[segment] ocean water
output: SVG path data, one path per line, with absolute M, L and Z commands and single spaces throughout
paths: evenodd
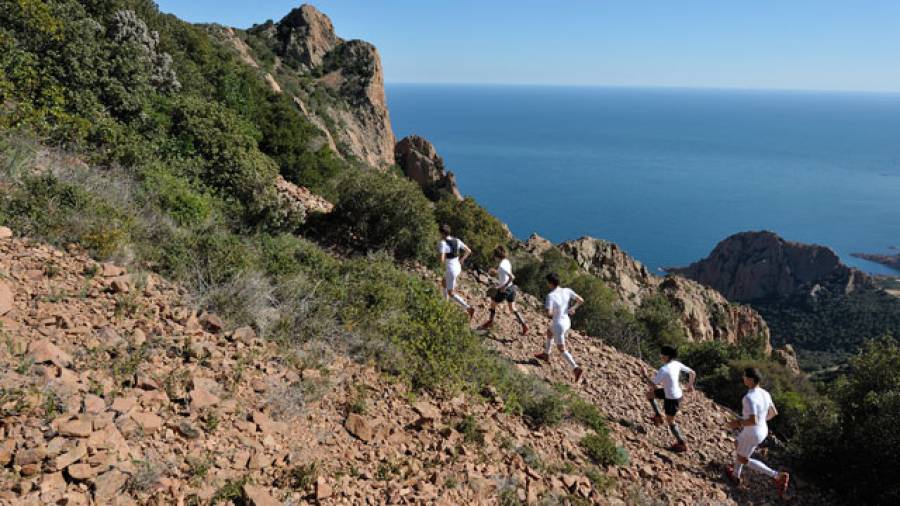
M 899 274 L 885 267 L 849 256 L 850 252 L 890 252 L 891 246 L 900 246 L 900 95 L 808 92 L 633 88 L 436 85 L 392 84 L 386 88 L 393 125 L 398 138 L 414 133 L 430 138 L 457 178 L 462 193 L 471 196 L 508 224 L 515 235 L 524 239 L 534 231 L 555 242 L 588 235 L 613 241 L 653 269 L 684 265 L 706 256 L 719 241 L 738 231 L 771 229 L 787 239 L 830 246 L 848 263 L 874 273 Z

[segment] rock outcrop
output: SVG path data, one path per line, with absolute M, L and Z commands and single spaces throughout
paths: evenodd
M 443 159 L 438 154 L 433 144 L 426 139 L 416 135 L 411 135 L 398 142 L 395 148 L 395 159 L 397 164 L 406 176 L 420 185 L 426 195 L 433 200 L 438 200 L 443 195 L 449 194 L 458 200 L 462 200 L 462 196 L 457 187 L 454 174 L 446 170 Z
M 737 233 L 719 243 L 708 257 L 685 268 L 677 268 L 669 270 L 713 288 L 730 300 L 740 302 L 778 301 L 801 295 L 815 296 L 823 289 L 835 294 L 848 294 L 860 289 L 873 287 L 873 280 L 863 272 L 844 265 L 833 251 L 828 247 L 786 241 L 771 231 Z
M 891 268 L 900 272 L 900 254 L 895 254 L 891 255 L 883 254 L 853 253 L 852 256 L 862 259 L 881 264 Z
M 329 18 L 309 4 L 293 10 L 278 22 L 269 22 L 252 27 L 248 33 L 263 40 L 278 58 L 274 76 L 267 77 L 273 88 L 286 89 L 278 80 L 283 79 L 307 83 L 295 98 L 301 110 L 315 126 L 326 131 L 325 136 L 340 155 L 357 159 L 378 169 L 393 165 L 395 140 L 386 104 L 382 64 L 377 49 L 369 43 L 358 40 L 346 41 L 337 36 Z
M 767 349 L 770 349 L 769 340 L 770 334 L 768 326 L 762 317 L 751 307 L 731 304 L 718 292 L 688 279 L 673 275 L 663 277 L 655 275 L 645 266 L 622 250 L 617 244 L 585 236 L 577 240 L 568 241 L 556 246 L 560 251 L 574 260 L 580 268 L 599 277 L 615 290 L 625 305 L 632 310 L 636 309 L 646 297 L 662 294 L 680 315 L 682 328 L 686 336 L 693 341 L 703 341 L 716 340 L 734 344 L 746 339 L 764 338 Z M 526 244 L 526 250 L 545 251 L 549 242 L 533 235 Z

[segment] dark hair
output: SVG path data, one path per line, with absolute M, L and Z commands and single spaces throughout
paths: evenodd
M 678 353 L 676 348 L 668 345 L 661 346 L 661 354 L 667 357 L 671 360 L 677 358 Z
M 560 285 L 560 280 L 559 276 L 555 273 L 551 273 L 546 276 L 546 279 L 552 286 L 557 287 Z
M 447 224 L 442 224 L 440 227 L 440 232 L 445 236 L 449 236 L 451 233 L 451 227 Z
M 495 249 L 494 252 L 494 256 L 497 258 L 506 258 L 507 256 L 507 252 L 506 248 L 502 245 L 498 245 Z
M 749 367 L 744 370 L 744 376 L 749 379 L 753 380 L 756 385 L 760 384 L 763 378 L 762 374 L 758 368 L 753 367 Z

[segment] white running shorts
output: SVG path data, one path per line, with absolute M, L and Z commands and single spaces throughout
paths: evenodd
M 566 338 L 567 334 L 570 329 L 571 325 L 570 321 L 566 320 L 561 321 L 556 321 L 552 322 L 551 328 L 553 336 L 554 343 L 559 346 L 564 346 L 566 342 Z
M 742 457 L 749 458 L 756 449 L 758 445 L 764 441 L 767 436 L 767 431 L 756 427 L 747 427 L 740 432 L 737 438 L 737 453 Z
M 447 262 L 445 274 L 445 287 L 448 291 L 455 290 L 457 283 L 457 279 L 461 272 L 461 265 L 457 262 Z

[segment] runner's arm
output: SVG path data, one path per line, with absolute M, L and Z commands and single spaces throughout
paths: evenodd
M 778 411 L 774 405 L 770 405 L 769 410 L 768 408 L 766 419 L 767 421 L 772 419 L 773 418 L 778 415 Z
M 737 419 L 732 421 L 728 423 L 728 426 L 733 429 L 741 428 L 746 427 L 751 427 L 756 425 L 756 415 L 751 415 L 744 419 Z
M 572 305 L 568 311 L 569 316 L 570 315 L 574 315 L 578 308 L 582 306 L 585 302 L 583 298 L 577 294 L 573 293 L 576 303 Z
M 694 389 L 694 387 L 696 379 L 696 375 L 695 371 L 691 370 L 689 370 L 688 375 L 688 382 L 685 387 L 686 392 L 692 392 Z
M 461 244 L 463 253 L 459 260 L 460 260 L 460 263 L 464 263 L 467 258 L 471 255 L 472 251 L 467 245 L 463 244 Z

